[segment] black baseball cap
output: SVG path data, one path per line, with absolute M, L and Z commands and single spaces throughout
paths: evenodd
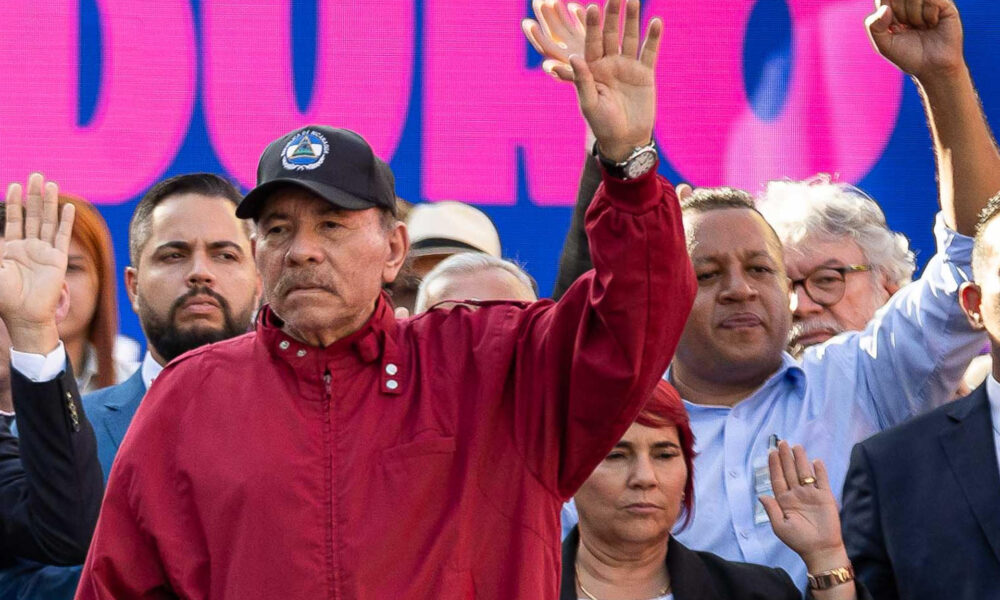
M 289 186 L 295 186 L 312 192 L 338 208 L 357 210 L 378 207 L 389 209 L 395 214 L 394 177 L 388 165 L 376 156 L 368 143 L 358 134 L 349 130 L 317 125 L 309 125 L 295 130 L 269 144 L 260 157 L 257 173 L 257 186 L 247 194 L 237 208 L 236 215 L 240 218 L 256 219 L 265 202 L 275 190 Z

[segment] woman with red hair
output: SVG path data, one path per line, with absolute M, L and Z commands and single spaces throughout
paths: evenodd
M 660 381 L 635 422 L 574 496 L 579 522 L 563 542 L 563 567 L 560 600 L 610 600 L 779 599 L 798 600 L 802 594 L 784 570 L 728 561 L 710 553 L 690 551 L 671 536 L 671 530 L 684 528 L 691 519 L 694 505 L 693 465 L 694 441 L 686 411 L 677 391 L 665 381 Z M 768 459 L 775 496 L 763 498 L 776 535 L 804 559 L 810 573 L 818 575 L 816 587 L 810 584 L 810 595 L 817 599 L 843 599 L 868 598 L 867 592 L 837 568 L 850 564 L 841 538 L 837 508 L 822 461 L 809 462 L 801 447 L 792 448 L 782 441 Z
M 124 381 L 139 366 L 136 360 L 137 350 L 130 339 L 118 337 L 118 316 L 116 282 L 112 241 L 106 222 L 95 207 L 81 198 L 66 194 L 59 194 L 59 207 L 69 203 L 76 207 L 76 216 L 69 253 L 66 280 L 70 298 L 68 315 L 59 323 L 59 333 L 73 368 L 81 393 L 86 393 Z

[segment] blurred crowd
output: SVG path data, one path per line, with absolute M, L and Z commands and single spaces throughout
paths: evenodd
M 458 201 L 411 205 L 395 195 L 393 172 L 358 133 L 321 124 L 294 129 L 262 149 L 256 187 L 245 195 L 223 176 L 189 173 L 158 182 L 142 196 L 130 221 L 124 283 L 146 345 L 120 335 L 112 235 L 97 209 L 37 173 L 8 187 L 0 223 L 0 599 L 234 598 L 676 600 L 742 598 L 1000 598 L 1000 363 L 1000 155 L 964 60 L 962 22 L 954 0 L 879 0 L 865 23 L 874 50 L 913 79 L 924 103 L 937 166 L 936 252 L 919 273 L 908 239 L 890 228 L 876 198 L 830 174 L 771 181 L 757 191 L 665 181 L 660 175 L 652 125 L 656 116 L 655 70 L 663 24 L 654 17 L 642 32 L 639 0 L 609 0 L 603 7 L 539 0 L 521 27 L 556 85 L 574 84 L 587 136 L 577 197 L 551 297 L 502 247 L 501 234 L 483 211 Z

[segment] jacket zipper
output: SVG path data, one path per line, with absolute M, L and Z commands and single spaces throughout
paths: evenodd
M 333 481 L 334 477 L 334 460 L 332 410 L 332 375 L 328 367 L 323 374 L 324 390 L 324 435 L 326 443 L 324 445 L 327 452 L 326 461 L 326 491 L 328 500 L 327 523 L 327 558 L 328 578 L 332 599 L 340 598 L 339 580 L 336 565 L 334 537 L 335 519 L 335 497 Z

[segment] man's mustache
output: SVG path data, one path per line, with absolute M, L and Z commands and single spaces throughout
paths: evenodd
M 192 298 L 199 296 L 207 296 L 213 299 L 219 304 L 220 308 L 224 315 L 229 315 L 229 305 L 225 298 L 210 288 L 203 286 L 198 286 L 192 288 L 186 293 L 175 300 L 170 311 L 170 320 L 173 321 L 177 312 Z
M 274 288 L 275 297 L 283 297 L 293 290 L 300 288 L 310 288 L 321 289 L 334 294 L 336 293 L 335 289 L 331 286 L 329 282 L 319 277 L 315 273 L 305 272 L 285 271 L 279 279 Z
M 807 321 L 801 321 L 793 323 L 790 333 L 790 340 L 794 342 L 796 340 L 820 332 L 830 332 L 834 335 L 844 332 L 844 328 L 832 319 L 820 317 L 811 319 Z

